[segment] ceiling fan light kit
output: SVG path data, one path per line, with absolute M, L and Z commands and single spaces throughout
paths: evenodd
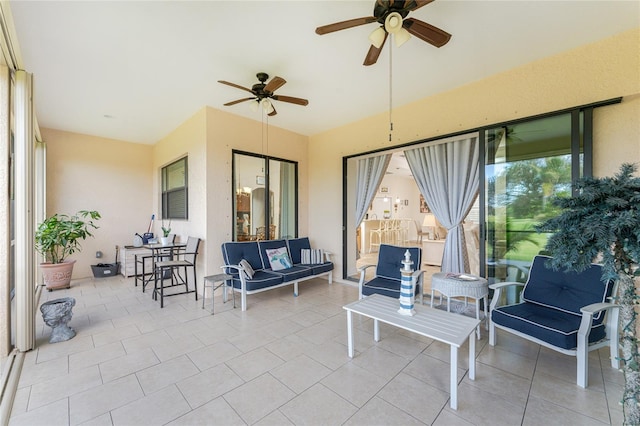
M 231 106 L 241 102 L 250 101 L 249 106 L 252 111 L 257 111 L 261 105 L 263 109 L 269 116 L 275 116 L 277 112 L 271 100 L 284 102 L 304 106 L 308 105 L 308 100 L 289 96 L 279 95 L 273 93 L 287 82 L 283 78 L 276 76 L 266 83 L 270 76 L 263 72 L 255 74 L 260 82 L 253 85 L 251 89 L 223 80 L 218 80 L 218 82 L 251 93 L 253 96 L 225 103 L 224 106 Z
M 374 65 L 377 61 L 388 35 L 393 34 L 396 46 L 400 46 L 410 39 L 412 35 L 436 47 L 442 47 L 450 40 L 451 35 L 439 28 L 414 18 L 407 18 L 408 14 L 430 3 L 435 0 L 375 0 L 373 16 L 353 19 L 323 26 L 316 28 L 316 33 L 322 35 L 375 22 L 381 25 L 368 36 L 372 44 L 365 57 L 364 66 Z

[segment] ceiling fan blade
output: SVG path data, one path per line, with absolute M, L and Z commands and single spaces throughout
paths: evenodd
M 404 9 L 409 11 L 413 11 L 418 9 L 434 1 L 435 0 L 410 0 Z
M 388 33 L 385 32 L 385 36 L 382 43 L 379 48 L 377 48 L 373 45 L 371 45 L 369 50 L 365 58 L 363 65 L 368 66 L 375 64 L 388 37 Z
M 403 27 L 408 30 L 409 33 L 438 48 L 443 46 L 451 39 L 451 35 L 443 30 L 422 21 L 412 18 L 408 18 L 403 21 Z
M 238 85 L 237 84 L 221 80 L 218 80 L 219 83 L 231 86 L 239 89 L 244 90 L 253 94 L 252 90 L 242 86 Z
M 274 116 L 277 115 L 277 112 L 274 106 L 273 107 L 273 103 L 271 103 L 272 109 L 273 109 L 272 112 L 271 112 L 266 115 L 270 116 Z
M 272 99 L 279 101 L 291 103 L 304 106 L 308 105 L 308 100 L 300 98 L 281 95 L 275 95 L 271 97 L 273 98 Z
M 270 80 L 264 88 L 264 91 L 273 93 L 274 92 L 279 88 L 283 86 L 286 82 L 283 78 L 276 76 Z
M 234 105 L 238 103 L 244 102 L 249 100 L 253 100 L 257 98 L 254 97 L 250 97 L 246 98 L 240 99 L 233 101 L 229 102 L 224 104 L 224 106 L 229 106 Z
M 315 31 L 317 34 L 322 35 L 333 32 L 350 28 L 374 22 L 378 19 L 372 16 L 373 17 L 363 17 L 335 23 L 323 26 L 317 27 Z

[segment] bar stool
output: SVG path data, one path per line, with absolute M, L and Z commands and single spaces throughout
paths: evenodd
M 202 308 L 205 309 L 205 305 L 206 291 L 207 287 L 211 287 L 212 301 L 212 305 L 211 314 L 214 315 L 214 296 L 215 290 L 225 285 L 226 285 L 227 281 L 233 278 L 231 275 L 224 273 L 217 274 L 204 277 L 203 296 L 202 298 L 203 302 Z M 233 300 L 233 306 L 235 309 L 235 291 L 232 290 Z M 226 300 L 223 301 L 226 303 Z

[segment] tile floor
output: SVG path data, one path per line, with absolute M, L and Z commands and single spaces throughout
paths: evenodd
M 346 315 L 341 306 L 357 299 L 357 287 L 316 278 L 300 284 L 300 297 L 294 298 L 290 287 L 249 296 L 247 312 L 222 303 L 221 293 L 215 293 L 215 316 L 204 310 L 192 295 L 167 298 L 164 310 L 134 283 L 132 278 L 112 277 L 74 281 L 70 290 L 43 292 L 40 302 L 69 295 L 77 299 L 71 324 L 78 334 L 67 342 L 48 344 L 49 330 L 37 315 L 37 349 L 27 353 L 9 425 L 181 425 L 211 424 L 230 425 L 402 425 L 417 424 L 450 425 L 597 425 L 622 423 L 622 412 L 618 402 L 622 392 L 623 375 L 609 367 L 606 350 L 591 353 L 588 390 L 575 386 L 575 360 L 500 332 L 498 347 L 488 346 L 486 330 L 477 345 L 476 381 L 467 379 L 468 349 L 460 350 L 458 411 L 449 408 L 449 346 L 383 325 L 381 342 L 373 342 L 371 321 L 355 316 L 356 357 L 348 359 L 346 344 Z

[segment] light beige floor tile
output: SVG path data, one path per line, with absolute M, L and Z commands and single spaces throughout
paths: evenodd
M 46 426 L 69 425 L 69 419 L 68 402 L 67 398 L 64 398 L 52 403 L 13 417 L 11 417 L 10 424 L 12 426 Z
M 279 410 L 275 410 L 268 415 L 264 417 L 254 425 L 257 426 L 294 426 L 294 424 L 283 414 Z
M 135 336 L 139 336 L 141 334 L 137 327 L 133 324 L 130 324 L 115 328 L 112 330 L 110 330 L 99 333 L 93 335 L 93 341 L 96 348 L 115 342 L 119 342 L 123 339 Z
M 241 351 L 245 353 L 250 352 L 258 348 L 276 340 L 277 339 L 266 330 L 260 331 L 247 331 L 228 338 L 227 340 Z
M 112 426 L 112 421 L 110 413 L 106 413 L 104 414 L 89 420 L 80 424 L 80 426 Z
M 304 347 L 304 354 L 326 366 L 328 368 L 332 370 L 336 370 L 345 364 L 350 361 L 347 351 L 346 345 L 340 344 L 332 341 L 330 342 L 326 342 L 321 345 L 310 344 Z
M 575 384 L 543 373 L 535 373 L 531 389 L 531 395 L 583 414 L 603 422 L 608 422 L 609 420 L 607 400 L 604 392 L 596 391 L 589 388 L 584 389 L 579 387 Z
M 135 373 L 145 394 L 148 395 L 168 386 L 176 383 L 188 377 L 190 377 L 200 372 L 193 362 L 185 355 L 178 357 L 161 363 Z
M 138 399 L 142 398 L 144 394 L 135 376 L 130 374 L 129 376 L 110 382 L 81 393 L 76 394 L 69 398 L 69 410 L 70 424 L 73 425 L 85 422 Z
M 361 353 L 355 355 L 351 362 L 352 363 L 376 374 L 388 380 L 392 379 L 410 363 L 410 360 L 406 358 L 396 354 L 376 345 Z
M 171 340 L 167 333 L 163 330 L 160 330 L 128 338 L 123 339 L 122 343 L 127 353 L 131 353 L 135 351 L 144 349 L 149 348 L 155 345 L 159 345 Z
M 486 345 L 477 358 L 478 367 L 479 363 L 485 364 L 519 376 L 527 379 L 530 381 L 533 377 L 536 363 L 531 361 L 531 359 L 512 352 L 507 351 L 499 347 L 495 346 Z
M 431 425 L 436 426 L 473 426 L 474 424 L 465 420 L 462 418 L 456 415 L 451 411 L 443 410 L 439 415 L 435 422 Z M 501 424 L 497 420 L 494 424 L 495 425 Z
M 492 394 L 499 398 L 510 402 L 515 405 L 524 407 L 526 405 L 531 384 L 530 380 L 518 376 L 493 367 L 488 365 L 481 365 L 482 368 L 477 368 L 476 373 L 475 380 L 470 380 L 467 374 L 462 381 L 471 386 Z
M 39 341 L 37 344 L 38 352 L 37 362 L 39 363 L 48 361 L 62 357 L 66 357 L 71 354 L 88 350 L 93 349 L 94 345 L 91 336 L 85 336 L 77 335 L 70 340 L 65 341 L 52 344 L 48 344 L 49 334 L 47 334 L 46 339 L 47 343 Z
M 283 360 L 266 349 L 260 348 L 247 353 L 225 362 L 232 370 L 246 382 L 250 381 L 266 372 L 283 364 Z
M 354 414 L 358 409 L 347 401 L 321 384 L 316 384 L 281 407 L 280 410 L 294 425 L 337 425 L 342 424 Z
M 243 420 L 249 424 L 253 424 L 295 397 L 294 393 L 284 385 L 267 373 L 225 394 L 224 398 L 236 412 L 240 415 Z M 259 405 L 255 401 L 260 401 Z
M 160 361 L 163 362 L 204 347 L 204 345 L 196 336 L 190 335 L 185 335 L 164 342 L 158 345 L 152 346 L 152 349 Z
M 458 410 L 451 409 L 449 401 L 445 406 L 443 410 L 452 411 L 457 416 L 477 426 L 490 425 L 495 426 L 497 422 L 506 425 L 515 425 L 520 424 L 524 413 L 524 408 L 510 403 L 492 394 L 471 386 L 464 382 L 458 386 Z
M 10 416 L 15 416 L 27 412 L 28 408 L 29 398 L 31 389 L 31 385 L 26 387 L 18 388 L 14 396 L 14 400 L 11 408 L 11 412 Z
M 138 351 L 113 359 L 103 362 L 99 365 L 103 381 L 105 383 L 112 381 L 160 363 L 160 362 L 151 349 L 143 349 L 145 350 Z
M 167 423 L 176 419 L 189 412 L 190 408 L 187 402 L 175 386 L 168 386 L 163 389 L 116 409 L 111 412 L 114 426 L 123 425 L 123 426 L 140 425 L 159 425 Z
M 361 407 L 381 389 L 383 388 L 387 381 L 381 377 L 358 366 L 352 363 L 347 363 L 320 382 L 325 386 L 357 407 Z
M 181 425 L 188 426 L 224 425 L 226 426 L 245 425 L 245 423 L 235 412 L 223 398 L 219 397 L 197 408 L 169 423 L 168 426 L 177 426 Z
M 118 358 L 127 355 L 122 345 L 119 341 L 117 341 L 112 343 L 96 348 L 87 351 L 70 354 L 68 362 L 70 371 L 74 371 L 105 362 L 115 358 Z
M 289 361 L 272 370 L 271 374 L 296 393 L 299 394 L 333 372 L 321 364 L 305 355 L 301 355 Z
M 345 423 L 346 426 L 353 426 L 388 425 L 424 425 L 425 423 L 413 417 L 382 399 L 374 397 Z
M 306 340 L 294 334 L 277 340 L 265 345 L 267 349 L 281 358 L 286 361 L 293 359 L 304 353 L 309 347 L 314 346 Z
M 536 373 L 543 373 L 553 377 L 567 381 L 569 383 L 577 384 L 577 361 L 576 357 L 562 354 L 546 348 L 542 348 L 536 366 Z M 588 387 L 592 390 L 604 391 L 602 371 L 598 354 L 594 351 L 589 355 L 588 374 Z
M 449 393 L 438 389 L 404 373 L 400 373 L 383 388 L 376 396 L 409 414 L 415 418 L 419 419 L 427 424 L 431 424 L 437 417 L 449 400 Z
M 69 359 L 66 357 L 60 357 L 51 360 L 30 365 L 26 359 L 19 382 L 19 387 L 29 386 L 33 384 L 45 381 L 68 374 L 69 368 Z
M 199 369 L 203 371 L 226 361 L 234 358 L 242 354 L 240 350 L 230 343 L 226 341 L 222 341 L 191 352 L 187 355 Z
M 245 383 L 240 377 L 224 364 L 220 364 L 216 366 L 177 382 L 177 386 L 193 409 L 205 404 Z
M 535 397 L 531 397 L 528 402 L 523 421 L 523 426 L 529 426 L 550 424 L 557 424 L 565 426 L 601 426 L 609 422 L 602 422 L 579 413 Z
M 450 364 L 435 358 L 421 354 L 408 365 L 403 371 L 405 373 L 423 381 L 428 384 L 448 393 L 450 392 Z M 465 370 L 458 368 L 457 372 L 458 384 L 464 378 Z
M 69 373 L 64 379 L 56 378 L 41 382 L 32 385 L 29 401 L 29 411 L 58 400 L 92 388 L 102 384 L 102 380 L 97 366 L 93 366 L 87 368 Z

